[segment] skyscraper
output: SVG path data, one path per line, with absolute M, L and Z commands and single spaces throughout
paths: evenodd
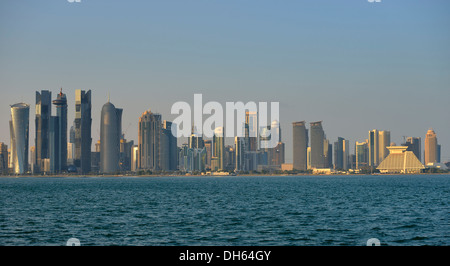
M 56 172 L 61 172 L 67 170 L 68 145 L 67 144 L 67 100 L 66 95 L 62 93 L 62 88 L 61 91 L 57 96 L 57 99 L 52 102 L 56 107 L 56 116 L 51 118 L 51 132 L 52 138 L 50 142 L 51 151 L 50 155 L 51 165 L 51 171 L 55 173 Z
M 246 112 L 245 123 L 245 137 L 247 137 L 249 142 L 248 151 L 253 152 L 255 152 L 260 148 L 258 147 L 259 143 L 259 133 L 258 128 L 259 130 L 258 117 L 258 113 L 253 111 L 248 111 Z
M 307 165 L 307 159 L 308 137 L 308 131 L 305 126 L 305 120 L 300 122 L 294 122 L 293 125 L 293 169 L 304 171 L 308 170 Z
M 331 155 L 333 154 L 332 149 L 332 145 L 328 139 L 324 139 L 323 142 L 323 155 L 324 161 L 323 168 L 332 168 L 333 164 L 332 159 L 333 156 Z
M 3 175 L 8 174 L 8 147 L 5 143 L 1 142 L 0 143 L 0 174 Z
M 348 170 L 349 160 L 349 142 L 343 138 L 342 137 L 338 137 L 338 141 L 334 143 L 335 164 L 335 169 L 339 169 Z
M 36 162 L 32 162 L 36 165 L 37 171 L 41 171 L 41 168 L 43 168 L 43 159 L 47 159 L 50 158 L 49 149 L 49 134 L 51 113 L 52 109 L 51 102 L 51 91 L 44 90 L 40 92 L 36 92 L 36 107 L 35 128 L 36 132 L 35 136 L 36 154 Z
M 152 113 L 149 109 L 148 111 L 144 112 L 139 119 L 139 130 L 138 134 L 139 140 L 138 142 L 139 146 L 139 169 L 152 170 L 161 170 L 160 165 L 160 140 L 162 127 L 161 114 Z
M 378 136 L 379 144 L 379 153 L 378 164 L 382 162 L 389 154 L 389 149 L 388 151 L 387 147 L 390 146 L 391 141 L 390 135 L 390 131 L 378 131 L 379 137 Z
M 75 122 L 74 120 L 75 128 L 75 153 L 74 162 L 75 166 L 79 168 L 82 173 L 89 173 L 91 170 L 91 155 L 92 139 L 91 135 L 92 117 L 91 115 L 92 103 L 91 91 L 86 92 L 82 90 L 76 90 L 75 97 Z
M 11 157 L 13 168 L 13 172 L 16 174 L 24 174 L 28 171 L 29 131 L 29 115 L 30 105 L 23 103 L 19 103 L 11 106 L 11 119 L 10 124 L 11 146 Z
M 424 162 L 426 167 L 429 164 L 436 163 L 437 161 L 437 147 L 438 145 L 437 138 L 436 134 L 432 128 L 431 128 L 427 131 L 425 139 Z
M 366 142 L 356 142 L 355 144 L 356 164 L 356 169 L 360 169 L 369 165 L 368 163 L 369 161 L 369 154 L 368 143 Z
M 212 141 L 210 140 L 204 140 L 204 146 L 206 150 L 206 158 L 205 167 L 207 168 L 211 168 L 211 164 L 212 150 Z
M 114 173 L 119 171 L 120 148 L 121 124 L 122 109 L 117 109 L 112 103 L 108 102 L 103 106 L 101 114 L 100 135 L 100 173 Z
M 324 143 L 325 135 L 322 126 L 322 121 L 318 121 L 320 122 L 311 122 L 310 124 L 311 146 L 311 167 L 314 168 L 325 168 L 326 162 L 325 163 L 324 148 Z
M 178 166 L 178 152 L 177 139 L 172 133 L 172 127 L 173 123 L 168 121 L 164 120 L 162 125 L 161 146 L 161 170 L 168 171 L 173 171 L 177 170 Z
M 224 170 L 224 155 L 225 157 L 224 151 L 225 147 L 224 140 L 224 131 L 223 127 L 219 127 L 215 129 L 215 130 L 213 138 L 213 150 L 211 162 L 211 170 L 214 171 L 219 171 Z
M 409 137 L 406 139 L 406 143 L 403 143 L 402 146 L 408 146 L 407 151 L 411 151 L 415 154 L 419 161 L 422 161 L 421 148 L 421 138 L 419 137 Z
M 379 141 L 378 136 L 379 138 L 378 130 L 374 129 L 374 130 L 369 131 L 368 143 L 369 155 L 369 166 L 377 166 L 379 162 L 378 163 L 379 155 Z

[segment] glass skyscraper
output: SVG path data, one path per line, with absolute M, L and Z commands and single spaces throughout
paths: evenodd
M 28 171 L 29 141 L 29 115 L 30 105 L 23 103 L 19 103 L 11 106 L 11 119 L 10 124 L 11 146 L 11 157 L 14 174 L 24 174 Z
M 294 122 L 293 125 L 293 169 L 304 171 L 308 170 L 307 163 L 307 159 L 308 137 L 308 131 L 305 125 L 305 120 L 300 122 Z
M 92 104 L 91 91 L 76 90 L 75 105 L 75 119 L 74 123 L 75 129 L 75 150 L 74 163 L 76 167 L 80 169 L 81 173 L 89 173 L 91 170 L 91 153 L 92 139 L 91 134 L 92 118 L 91 114 Z
M 40 92 L 36 92 L 36 106 L 35 129 L 36 132 L 35 137 L 35 146 L 36 144 L 35 155 L 36 161 L 31 163 L 35 164 L 38 172 L 43 170 L 44 165 L 43 160 L 50 158 L 50 141 L 49 136 L 51 113 L 52 109 L 51 102 L 51 91 L 44 90 Z

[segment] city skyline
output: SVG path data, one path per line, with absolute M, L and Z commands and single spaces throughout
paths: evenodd
M 30 121 L 34 120 L 34 91 L 48 90 L 56 94 L 61 87 L 67 96 L 69 127 L 74 119 L 75 89 L 92 90 L 92 144 L 100 139 L 100 120 L 101 108 L 110 92 L 112 101 L 124 108 L 123 129 L 127 139 L 137 141 L 138 116 L 148 109 L 159 113 L 170 122 L 175 117 L 170 114 L 170 106 L 177 101 L 193 102 L 193 93 L 203 93 L 206 101 L 280 101 L 280 122 L 286 147 L 286 162 L 292 162 L 292 121 L 323 121 L 323 128 L 331 144 L 341 136 L 350 142 L 350 153 L 354 153 L 354 143 L 366 141 L 368 131 L 374 129 L 391 131 L 391 141 L 399 145 L 404 142 L 403 137 L 420 137 L 423 147 L 427 130 L 431 127 L 435 130 L 442 148 L 441 161 L 450 161 L 450 126 L 446 121 L 450 113 L 446 105 L 450 82 L 449 37 L 448 32 L 450 4 L 444 1 L 432 5 L 424 1 L 381 2 L 376 6 L 365 1 L 353 1 L 338 3 L 329 0 L 325 5 L 303 2 L 274 4 L 269 1 L 259 1 L 257 5 L 233 1 L 227 3 L 177 2 L 176 8 L 161 2 L 141 3 L 116 2 L 104 3 L 84 1 L 77 6 L 64 1 L 40 2 L 25 1 L 21 4 L 10 1 L 0 3 L 0 30 L 3 34 L 3 42 L 0 46 L 0 89 L 2 96 L 0 107 L 0 123 L 6 126 L 10 118 L 9 105 L 20 102 L 30 103 Z M 8 126 L 0 128 L 0 141 L 8 144 L 10 139 Z M 30 122 L 30 147 L 35 145 L 35 124 Z
M 331 168 L 335 165 L 343 165 L 343 160 L 347 161 L 347 165 L 343 169 L 347 168 L 351 160 L 348 156 L 353 155 L 357 156 L 357 146 L 365 142 L 367 146 L 367 165 L 378 166 L 387 156 L 387 147 L 392 145 L 397 146 L 406 146 L 414 152 L 417 158 L 425 164 L 430 161 L 437 161 L 443 163 L 448 161 L 442 160 L 441 147 L 441 143 L 436 141 L 434 142 L 436 146 L 433 151 L 436 154 L 430 159 L 426 160 L 426 149 L 421 153 L 422 142 L 427 148 L 427 140 L 430 133 L 434 134 L 435 139 L 437 134 L 430 127 L 422 141 L 422 136 L 417 137 L 403 136 L 403 141 L 396 143 L 390 141 L 390 131 L 380 130 L 375 129 L 369 130 L 367 138 L 361 137 L 362 143 L 358 140 L 353 142 L 345 139 L 341 137 L 337 137 L 337 142 L 328 139 L 326 134 L 322 126 L 322 121 L 314 122 L 310 122 L 310 127 L 306 128 L 306 121 L 300 122 L 292 122 L 294 132 L 297 125 L 303 125 L 306 131 L 301 134 L 306 134 L 305 144 L 308 149 L 308 157 L 311 149 L 312 151 L 312 156 L 309 162 L 313 168 Z M 73 138 L 67 131 L 67 124 L 64 131 L 60 127 L 64 128 L 60 122 L 68 119 L 60 117 L 67 117 L 67 99 L 66 94 L 62 94 L 62 87 L 60 92 L 55 100 L 51 100 L 51 92 L 47 91 L 41 91 L 50 97 L 45 101 L 54 103 L 58 116 L 52 116 L 53 112 L 47 113 L 47 115 L 50 119 L 48 122 L 49 131 L 48 129 L 48 154 L 45 158 L 49 159 L 55 156 L 55 153 L 53 145 L 59 149 L 58 158 L 61 153 L 61 144 L 55 144 L 55 142 L 61 143 L 63 142 L 70 143 L 68 137 Z M 170 142 L 179 147 L 186 145 L 191 148 L 194 135 L 196 140 L 200 137 L 202 143 L 207 140 L 214 141 L 214 137 L 208 139 L 207 137 L 199 135 L 192 124 L 192 134 L 190 138 L 177 137 L 172 135 L 172 123 L 164 119 L 160 113 L 152 113 L 150 109 L 143 113 L 139 120 L 140 121 L 148 116 L 153 117 L 156 115 L 158 123 L 152 122 L 152 127 L 158 126 L 161 135 L 157 137 L 154 141 L 158 145 L 166 145 L 159 142 L 159 138 L 170 138 L 175 140 L 162 140 L 168 143 Z M 111 143 L 112 139 L 116 139 L 115 143 L 119 152 L 122 140 L 126 140 L 122 130 L 122 119 L 123 109 L 116 109 L 108 97 L 108 102 L 102 106 L 100 126 L 102 132 L 107 131 L 102 128 L 105 123 L 102 121 L 107 117 L 107 121 L 111 121 L 110 113 L 114 113 L 114 120 L 118 121 L 113 124 L 108 123 L 109 128 L 118 131 L 111 135 L 117 135 L 111 139 L 107 133 L 102 133 L 99 139 L 94 141 L 94 143 L 102 144 L 100 141 L 103 138 L 108 139 Z M 263 150 L 263 147 L 257 147 L 256 143 L 259 143 L 258 138 L 264 139 L 264 128 L 260 128 L 257 132 L 257 137 L 250 137 L 249 147 L 250 151 L 256 151 Z M 42 108 L 41 93 L 36 92 L 36 98 L 35 115 L 36 125 L 42 124 L 42 115 L 41 110 Z M 35 139 L 34 145 L 30 142 L 31 134 L 28 138 L 28 150 L 34 150 L 36 154 L 29 153 L 29 161 L 31 165 L 33 162 L 33 157 L 35 161 L 38 157 L 37 148 L 42 140 Z M 246 129 L 253 124 L 258 123 L 257 112 L 250 112 L 246 111 Z M 154 166 L 138 167 L 141 169 L 151 169 L 156 170 L 169 169 L 174 170 L 174 167 L 161 167 L 160 162 L 156 161 L 150 164 Z M 82 90 L 76 90 L 75 98 L 89 98 L 89 103 L 92 99 L 91 91 L 86 92 Z M 226 137 L 224 140 L 224 145 L 236 145 L 235 137 Z M 20 105 L 26 105 L 30 110 L 29 119 L 33 119 L 31 105 L 24 103 L 11 104 L 12 107 Z M 341 153 L 343 148 L 347 155 L 346 158 L 338 158 L 336 152 Z M 58 159 L 57 166 L 57 170 L 66 169 L 66 165 L 61 166 Z M 278 129 L 281 124 L 277 121 L 273 121 L 271 126 L 275 125 Z M 76 106 L 81 106 L 80 101 L 77 101 L 75 110 L 84 109 Z M 105 150 L 112 145 L 103 144 L 101 150 Z M 279 135 L 279 142 L 285 144 L 286 140 Z M 105 115 L 105 108 L 109 110 L 111 108 L 115 110 L 114 112 L 106 112 L 109 115 Z M 54 134 L 59 134 L 66 135 L 61 140 Z M 104 160 L 100 158 L 100 170 L 103 166 Z M 305 167 L 294 167 L 294 169 L 301 170 L 305 170 Z M 294 160 L 290 161 L 285 160 L 285 163 L 294 164 Z M 55 127 L 60 128 L 57 132 L 61 131 L 63 133 L 55 133 Z M 349 143 L 354 145 L 353 149 L 349 149 Z M 104 171 L 109 173 L 116 172 L 112 170 Z M 248 118 L 254 115 L 254 121 Z M 75 119 L 73 123 L 75 128 L 77 119 Z M 97 147 L 90 150 L 93 152 L 97 150 Z M 255 139 L 255 144 L 252 145 L 252 139 Z M 224 130 L 224 128 L 216 128 L 216 130 Z M 296 145 L 294 140 L 291 140 L 293 145 Z M 174 156 L 167 154 L 159 156 Z M 48 166 L 53 170 L 55 166 Z M 141 127 L 135 129 L 139 132 Z M 65 106 L 64 110 L 59 106 Z M 36 133 L 40 133 L 41 130 L 37 130 Z M 343 147 L 341 141 L 345 141 Z M 116 171 L 120 171 L 118 165 Z M 281 134 L 281 128 L 280 130 L 277 134 Z M 37 172 L 41 167 L 36 168 Z M 81 142 L 80 146 L 85 146 Z M 293 133 L 294 136 L 299 133 Z M 92 135 L 89 139 L 92 141 Z M 86 173 L 90 171 L 81 171 Z M 315 149 L 310 147 L 316 146 Z M 271 129 L 269 125 L 267 129 Z M 286 157 L 286 153 L 282 156 Z M 76 114 L 76 117 L 81 116 Z M 150 151 L 150 154 L 155 153 Z M 119 157 L 116 161 L 119 162 Z M 43 168 L 44 163 L 41 163 Z M 425 159 L 422 161 L 421 157 Z M 57 119 L 58 121 L 52 122 Z M 2 141 L 7 144 L 8 142 Z M 9 137 L 12 139 L 12 135 Z M 53 159 L 48 162 L 52 162 Z M 283 146 L 283 151 L 285 151 Z M 67 146 L 66 153 L 67 155 Z

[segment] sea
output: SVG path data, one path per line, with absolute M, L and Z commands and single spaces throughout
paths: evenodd
M 70 239 L 76 239 L 83 246 L 366 246 L 369 240 L 376 239 L 381 246 L 450 246 L 450 175 L 423 175 L 414 175 L 259 176 L 231 176 L 209 177 L 182 176 L 176 177 L 36 177 L 0 178 L 0 246 L 66 246 Z

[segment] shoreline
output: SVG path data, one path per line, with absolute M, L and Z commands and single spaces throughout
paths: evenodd
M 128 174 L 112 175 L 70 175 L 66 174 L 54 175 L 36 175 L 4 176 L 0 175 L 0 178 L 98 178 L 129 177 L 133 177 L 137 178 L 141 177 L 145 178 L 152 177 L 181 177 L 179 178 L 188 177 L 218 177 L 216 178 L 225 177 L 282 177 L 289 176 L 293 177 L 322 176 L 408 176 L 415 175 L 413 176 L 430 175 L 450 175 L 450 172 L 446 173 L 411 173 L 407 174 L 399 173 L 379 174 L 381 173 L 367 174 L 310 174 L 306 173 L 292 174 L 251 174 L 229 175 L 190 175 L 192 174 L 184 175 L 179 174 L 177 175 L 173 174 L 137 175 Z

